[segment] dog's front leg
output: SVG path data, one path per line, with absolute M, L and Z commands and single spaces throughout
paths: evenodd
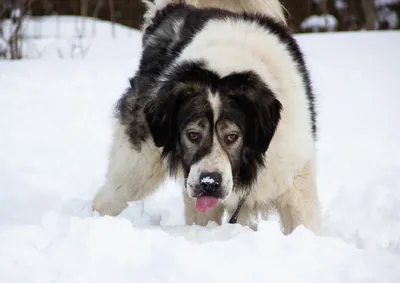
M 117 124 L 113 138 L 105 184 L 99 190 L 95 196 L 92 203 L 93 210 L 97 211 L 101 215 L 106 215 L 115 216 L 121 213 L 127 206 L 127 202 L 143 199 L 153 193 L 158 186 L 165 180 L 167 173 L 166 167 L 160 159 L 160 152 L 151 139 L 143 143 L 140 150 L 134 149 L 127 136 L 124 127 L 118 123 Z

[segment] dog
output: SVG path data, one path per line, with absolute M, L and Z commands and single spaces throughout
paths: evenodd
M 257 230 L 257 220 L 260 215 L 266 220 L 272 209 L 280 216 L 282 231 L 287 236 L 300 224 L 317 234 L 320 229 L 319 205 L 316 181 L 316 166 L 317 116 L 310 75 L 302 52 L 287 26 L 283 8 L 278 0 L 155 0 L 144 2 L 147 6 L 143 24 L 142 53 L 138 70 L 130 81 L 130 86 L 116 104 L 115 125 L 105 183 L 94 196 L 92 208 L 101 215 L 115 216 L 121 213 L 131 201 L 141 200 L 151 195 L 169 175 L 177 179 L 182 187 L 186 225 L 207 225 L 210 221 L 222 225 L 224 213 L 232 215 L 236 213 L 237 223 Z

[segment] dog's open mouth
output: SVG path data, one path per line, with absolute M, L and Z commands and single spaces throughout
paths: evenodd
M 218 203 L 219 199 L 217 197 L 207 196 L 201 196 L 196 199 L 196 207 L 199 212 L 205 212 L 210 209 L 215 207 Z

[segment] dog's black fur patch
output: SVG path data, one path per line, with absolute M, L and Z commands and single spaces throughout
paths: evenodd
M 240 166 L 234 166 L 236 181 L 247 188 L 255 179 L 259 168 L 263 166 L 263 155 L 267 148 L 279 121 L 282 106 L 268 87 L 254 72 L 238 73 L 222 78 L 208 69 L 204 62 L 188 62 L 172 68 L 172 64 L 180 55 L 182 51 L 210 20 L 222 20 L 227 18 L 258 25 L 275 34 L 290 53 L 305 83 L 312 124 L 312 132 L 315 138 L 317 133 L 315 104 L 309 75 L 300 48 L 286 27 L 269 17 L 244 13 L 238 14 L 215 8 L 198 9 L 184 4 L 170 4 L 158 12 L 144 32 L 142 44 L 143 50 L 138 70 L 131 80 L 131 86 L 117 103 L 116 114 L 122 124 L 126 125 L 126 130 L 132 144 L 139 150 L 142 142 L 147 140 L 151 134 L 156 145 L 163 146 L 162 157 L 168 159 L 171 174 L 175 173 L 182 159 L 181 148 L 178 139 L 179 124 L 184 123 L 183 119 L 190 119 L 189 111 L 184 110 L 189 100 L 194 101 L 193 113 L 201 113 L 208 116 L 211 110 L 205 95 L 209 91 L 218 91 L 224 106 L 222 116 L 229 116 L 246 131 Z M 184 170 L 187 171 L 190 165 L 183 161 Z

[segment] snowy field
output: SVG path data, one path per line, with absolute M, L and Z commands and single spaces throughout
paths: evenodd
M 282 236 L 276 220 L 261 223 L 258 233 L 237 225 L 190 227 L 183 226 L 183 208 L 178 187 L 171 181 L 166 182 L 156 195 L 142 202 L 132 203 L 118 218 L 101 217 L 91 212 L 91 197 L 104 180 L 112 121 L 112 109 L 118 97 L 128 85 L 128 78 L 133 75 L 140 55 L 140 33 L 116 26 L 117 38 L 112 40 L 109 25 L 98 23 L 96 37 L 84 41 L 90 48 L 85 58 L 65 56 L 60 59 L 60 50 L 69 55 L 73 22 L 64 18 L 60 39 L 52 38 L 54 21 L 50 19 L 40 24 L 49 36 L 33 43 L 41 55 L 36 58 L 15 62 L 0 60 L 0 282 L 5 283 L 115 283 L 200 283 L 332 282 L 400 283 L 400 110 L 399 82 L 400 78 L 400 32 L 368 32 L 301 35 L 297 36 L 307 56 L 318 98 L 320 138 L 318 144 L 318 182 L 323 211 L 324 235 L 319 238 L 300 226 L 291 236 Z

